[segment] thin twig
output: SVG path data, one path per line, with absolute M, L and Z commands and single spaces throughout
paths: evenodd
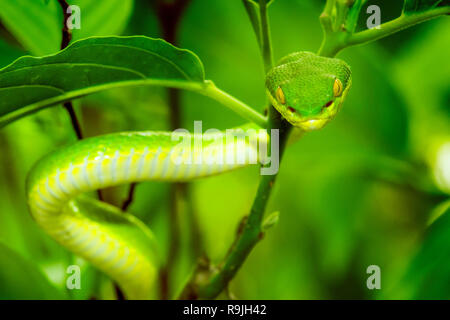
M 67 25 L 67 22 L 70 16 L 68 12 L 69 5 L 66 0 L 58 0 L 59 3 L 63 12 L 63 17 L 62 38 L 60 48 L 61 50 L 66 48 L 69 44 L 71 40 L 72 36 L 70 31 Z M 83 136 L 80 124 L 74 110 L 72 102 L 68 101 L 63 104 L 64 107 L 67 111 L 69 115 L 71 120 L 72 126 L 76 134 L 77 138 L 81 140 Z
M 67 47 L 69 44 L 71 40 L 71 33 L 67 25 L 67 22 L 70 16 L 68 12 L 69 5 L 66 0 L 58 0 L 63 12 L 63 24 L 62 33 L 61 50 Z
M 427 11 L 423 13 L 417 14 L 403 14 L 399 17 L 395 19 L 380 25 L 379 29 L 375 28 L 370 29 L 353 34 L 346 43 L 346 47 L 371 42 L 388 36 L 392 34 L 412 26 L 437 17 L 450 14 L 450 7 L 439 8 Z
M 137 183 L 131 183 L 130 186 L 127 198 L 126 199 L 123 203 L 121 207 L 122 211 L 126 211 L 131 203 L 132 203 L 134 199 L 134 195 Z
M 422 12 L 418 13 L 407 13 L 403 12 L 399 17 L 383 24 L 376 28 L 369 29 L 355 33 L 360 11 L 364 2 L 363 0 L 355 0 L 351 1 L 345 0 L 328 0 L 321 15 L 320 19 L 324 33 L 324 37 L 320 48 L 318 54 L 324 56 L 333 57 L 340 51 L 346 48 L 356 45 L 365 44 L 385 37 L 419 23 L 444 15 L 450 14 L 450 7 L 440 7 Z
M 67 111 L 70 117 L 73 129 L 74 129 L 76 135 L 79 140 L 83 139 L 83 136 L 79 122 L 75 112 L 73 106 L 71 102 L 67 102 L 63 104 L 64 107 Z
M 248 0 L 242 0 L 245 9 L 252 25 L 252 27 L 256 36 L 256 39 L 259 47 L 261 48 L 261 36 L 260 23 L 259 14 L 257 10 L 258 5 L 252 1 Z

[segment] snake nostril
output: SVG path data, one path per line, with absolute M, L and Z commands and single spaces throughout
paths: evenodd
M 289 106 L 287 107 L 288 111 L 291 111 L 289 112 L 294 113 L 297 111 L 295 109 Z
M 332 105 L 333 101 L 332 100 L 328 102 L 323 106 L 326 108 Z

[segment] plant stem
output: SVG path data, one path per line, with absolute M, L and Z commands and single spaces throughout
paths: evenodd
M 69 5 L 66 0 L 58 0 L 59 3 L 63 12 L 63 22 L 62 35 L 62 39 L 60 47 L 61 50 L 65 49 L 69 44 L 71 40 L 71 35 L 70 31 L 67 26 L 67 19 L 71 16 L 67 12 Z M 82 130 L 75 112 L 73 106 L 72 102 L 68 101 L 63 104 L 64 107 L 68 113 L 70 117 L 72 125 L 78 139 L 81 140 L 83 137 Z
M 248 119 L 263 128 L 267 126 L 267 118 L 257 111 L 239 100 L 218 88 L 211 82 L 207 82 L 207 86 L 203 90 L 199 91 L 199 93 L 214 99 L 227 107 L 244 118 Z
M 262 176 L 254 201 L 249 214 L 224 260 L 216 271 L 211 275 L 206 283 L 198 283 L 199 278 L 198 274 L 205 271 L 205 268 L 198 267 L 192 278 L 183 291 L 180 297 L 182 299 L 212 299 L 218 296 L 228 285 L 242 265 L 256 244 L 264 235 L 264 231 L 262 227 L 263 219 L 266 207 L 277 176 L 277 174 Z M 281 161 L 290 131 L 291 127 L 271 105 L 269 111 L 269 120 L 266 127 L 269 135 L 272 130 L 279 130 L 279 156 Z M 260 0 L 260 10 L 262 37 L 261 47 L 263 56 L 264 68 L 267 72 L 272 66 L 273 60 L 268 27 L 266 1 Z M 268 149 L 272 150 L 270 144 Z
M 267 118 L 246 104 L 227 93 L 217 88 L 213 82 L 209 80 L 202 82 L 185 82 L 172 80 L 150 79 L 145 79 L 141 80 L 128 80 L 115 83 L 102 84 L 90 87 L 79 89 L 56 96 L 27 106 L 16 111 L 11 112 L 4 116 L 0 117 L 0 129 L 17 119 L 45 108 L 62 103 L 62 102 L 78 98 L 91 94 L 106 90 L 117 88 L 143 86 L 143 85 L 156 86 L 162 86 L 192 91 L 209 97 L 216 100 L 244 118 L 262 127 L 266 127 L 267 123 Z
M 264 175 L 261 179 L 250 213 L 242 230 L 228 255 L 219 270 L 211 279 L 207 284 L 198 288 L 198 297 L 205 299 L 213 299 L 224 289 L 233 278 L 244 262 L 256 244 L 263 238 L 264 234 L 262 227 L 263 218 L 268 201 L 276 179 L 277 175 Z M 285 127 L 281 129 L 280 136 L 280 148 L 279 153 L 281 161 L 283 155 L 290 129 L 290 125 L 284 122 Z
M 261 37 L 260 22 L 259 15 L 257 9 L 257 5 L 253 2 L 249 0 L 242 0 L 245 9 L 252 25 L 252 27 L 256 36 L 258 45 L 261 49 Z
M 356 45 L 362 44 L 377 40 L 385 37 L 402 30 L 425 21 L 432 19 L 445 14 L 450 14 L 450 7 L 443 7 L 424 12 L 419 14 L 403 14 L 399 17 L 391 21 L 381 24 L 379 29 L 374 28 L 359 32 L 351 36 L 346 43 L 346 47 Z
M 134 195 L 137 183 L 133 183 L 131 184 L 130 185 L 130 189 L 129 187 L 128 195 L 126 199 L 123 203 L 121 207 L 122 211 L 126 211 L 133 201 L 134 199 Z
M 60 48 L 61 50 L 67 47 L 69 44 L 71 40 L 71 35 L 70 31 L 67 26 L 67 21 L 70 16 L 68 12 L 67 13 L 69 5 L 66 0 L 58 0 L 59 3 L 63 12 L 63 22 L 62 35 L 62 39 Z
M 320 19 L 324 33 L 324 37 L 320 48 L 318 54 L 324 56 L 333 57 L 340 51 L 348 47 L 356 45 L 365 44 L 385 37 L 414 25 L 446 14 L 450 14 L 450 7 L 441 7 L 419 13 L 404 13 L 398 18 L 382 24 L 377 28 L 368 29 L 360 32 L 354 33 L 362 5 L 364 0 L 356 0 L 352 3 L 344 0 L 328 0 L 322 13 Z M 333 7 L 336 7 L 336 13 L 333 17 Z
M 83 136 L 79 122 L 72 104 L 71 102 L 67 102 L 63 104 L 64 107 L 68 113 L 70 117 L 73 129 L 76 135 L 78 140 L 84 139 L 83 138 Z
M 261 48 L 263 57 L 265 74 L 272 68 L 273 64 L 273 59 L 271 43 L 270 38 L 270 32 L 267 11 L 267 7 L 266 0 L 259 0 L 260 13 L 261 31 Z

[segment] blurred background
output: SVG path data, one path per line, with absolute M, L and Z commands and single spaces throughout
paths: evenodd
M 340 115 L 322 130 L 307 134 L 286 152 L 267 213 L 280 210 L 279 222 L 254 249 L 229 288 L 233 296 L 244 299 L 450 299 L 450 224 L 448 195 L 450 191 L 450 72 L 449 19 L 441 17 L 368 45 L 346 49 L 337 56 L 352 66 L 353 86 Z M 61 247 L 37 227 L 27 209 L 24 183 L 31 166 L 41 157 L 55 149 L 73 143 L 76 138 L 66 111 L 60 105 L 19 120 L 0 131 L 0 299 L 115 299 L 112 282 L 84 261 Z M 158 240 L 163 261 L 172 256 L 167 283 L 168 297 L 175 297 L 185 284 L 200 254 L 215 262 L 222 260 L 234 238 L 239 221 L 249 212 L 259 179 L 259 168 L 253 167 L 190 183 L 186 197 L 174 197 L 170 184 L 152 182 L 139 184 L 129 210 L 150 226 Z M 187 2 L 174 39 L 179 47 L 190 49 L 198 55 L 204 64 L 207 78 L 213 80 L 219 87 L 261 111 L 265 103 L 264 73 L 257 43 L 241 0 L 214 1 L 193 0 Z M 172 128 L 167 89 L 143 87 L 108 91 L 74 101 L 85 137 L 130 130 L 164 130 Z M 22 55 L 44 55 L 58 52 L 61 41 L 62 12 L 56 0 L 0 0 L 0 67 L 4 67 Z M 145 35 L 151 37 L 165 37 L 161 1 L 154 0 L 76 0 L 68 2 L 81 7 L 81 30 L 73 30 L 73 40 L 99 35 Z M 277 0 L 271 5 L 269 12 L 275 59 L 295 51 L 317 51 L 323 38 L 319 18 L 325 1 L 309 0 Z M 203 128 L 223 129 L 242 124 L 243 120 L 211 99 L 189 92 L 181 92 L 180 97 L 179 125 L 191 130 L 195 120 L 203 120 Z M 402 8 L 402 0 L 369 2 L 362 10 L 359 27 L 364 30 L 367 5 L 379 4 L 383 23 L 398 16 Z M 66 290 L 66 267 L 75 263 L 82 267 L 81 290 Z M 381 290 L 369 290 L 366 285 L 368 265 L 379 265 L 381 272 Z M 128 186 L 104 190 L 106 201 L 119 206 L 127 196 Z M 180 207 L 175 224 L 172 212 L 176 198 Z

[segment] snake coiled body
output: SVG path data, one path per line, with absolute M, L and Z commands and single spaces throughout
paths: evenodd
M 113 134 L 86 139 L 51 153 L 38 162 L 31 171 L 27 183 L 27 192 L 30 211 L 37 223 L 53 238 L 66 248 L 86 259 L 118 282 L 129 299 L 145 299 L 155 297 L 158 260 L 154 240 L 150 229 L 133 216 L 84 194 L 91 191 L 118 185 L 151 180 L 168 181 L 187 181 L 228 171 L 251 164 L 263 163 L 267 160 L 261 152 L 262 147 L 267 147 L 269 138 L 265 130 L 252 130 L 237 143 L 232 139 L 226 139 L 227 134 L 213 133 L 200 135 L 185 133 L 151 132 L 134 132 Z M 336 115 L 350 87 L 351 81 L 350 69 L 343 61 L 300 52 L 288 56 L 267 75 L 266 85 L 269 98 L 273 105 L 289 122 L 305 131 L 320 128 Z M 240 129 L 255 129 L 251 124 Z M 202 143 L 200 148 L 196 148 L 195 141 Z M 187 139 L 188 143 L 181 144 L 180 140 Z
M 28 196 L 31 213 L 39 225 L 51 236 L 68 249 L 85 258 L 116 280 L 130 298 L 151 298 L 158 264 L 153 236 L 148 228 L 137 219 L 108 204 L 97 201 L 82 195 L 86 192 L 127 183 L 153 180 L 164 181 L 182 181 L 216 174 L 234 169 L 248 164 L 253 159 L 258 159 L 258 146 L 251 142 L 252 138 L 258 139 L 257 143 L 267 143 L 264 136 L 253 130 L 254 137 L 240 138 L 240 143 L 227 141 L 225 135 L 215 134 L 204 134 L 201 138 L 201 153 L 194 146 L 189 153 L 176 140 L 184 138 L 195 140 L 194 135 L 162 132 L 137 132 L 112 134 L 83 140 L 70 147 L 58 150 L 41 160 L 33 170 L 28 179 Z M 231 155 L 233 157 L 246 152 L 248 156 L 242 161 L 222 161 Z

